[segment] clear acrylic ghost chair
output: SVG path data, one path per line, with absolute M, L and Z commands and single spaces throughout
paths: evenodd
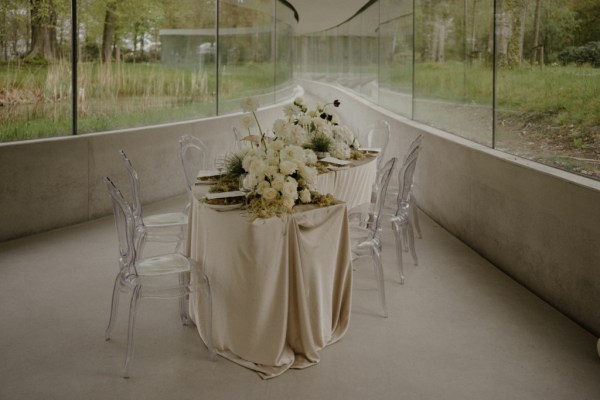
M 131 206 L 134 218 L 136 230 L 136 249 L 140 257 L 147 241 L 162 242 L 177 242 L 175 251 L 181 251 L 186 237 L 188 221 L 188 216 L 187 212 L 180 212 L 164 213 L 145 216 L 142 216 L 142 209 L 139 177 L 130 160 L 123 150 L 119 150 L 130 179 L 132 197 Z
M 244 139 L 245 136 L 235 127 L 233 127 L 233 134 L 235 142 L 235 144 L 233 148 L 234 151 L 240 151 L 238 150 L 248 149 L 252 147 L 251 141 L 245 140 Z
M 373 212 L 369 212 L 370 204 L 359 205 L 351 209 L 348 214 L 352 247 L 352 251 L 353 259 L 368 257 L 372 260 L 384 317 L 388 316 L 385 294 L 383 269 L 381 257 L 382 250 L 381 237 L 381 218 L 386 196 L 387 190 L 393 170 L 397 161 L 396 156 L 385 163 L 382 168 L 381 179 L 378 186 L 379 192 L 376 198 L 376 204 Z
M 105 333 L 105 339 L 110 341 L 111 333 L 114 327 L 117 315 L 120 293 L 125 292 L 131 295 L 129 311 L 126 358 L 123 370 L 123 377 L 128 378 L 134 352 L 134 331 L 136 315 L 141 298 L 145 297 L 164 298 L 180 298 L 180 316 L 183 323 L 188 325 L 188 295 L 193 291 L 206 296 L 205 307 L 201 315 L 195 315 L 197 322 L 202 316 L 208 332 L 212 332 L 212 305 L 210 287 L 208 279 L 197 263 L 179 253 L 172 253 L 146 258 L 138 258 L 134 243 L 135 233 L 135 221 L 133 212 L 121 193 L 109 178 L 105 176 L 104 181 L 112 201 L 119 246 L 119 271 L 116 277 L 113 290 L 109 323 Z M 210 334 L 206 339 L 208 349 L 212 359 L 215 355 Z M 190 281 L 192 268 L 194 272 L 194 282 Z
M 411 203 L 410 207 L 411 209 L 411 213 L 410 218 L 412 218 L 412 223 L 419 239 L 422 239 L 422 233 L 418 217 L 418 213 L 417 202 L 413 192 L 411 191 L 410 199 Z M 420 152 L 422 145 L 422 141 L 423 135 L 419 134 L 413 141 L 409 147 L 404 158 L 403 165 L 412 153 L 416 151 Z M 409 250 L 406 247 L 405 250 Z
M 404 283 L 403 259 L 404 243 L 407 243 L 413 258 L 415 265 L 418 265 L 418 259 L 416 254 L 415 243 L 413 228 L 413 222 L 411 216 L 413 212 L 414 203 L 411 199 L 412 195 L 413 178 L 420 149 L 420 146 L 409 154 L 398 173 L 399 191 L 397 198 L 397 208 L 395 214 L 391 219 L 392 227 L 395 236 L 397 257 L 400 277 L 400 282 Z
M 201 140 L 194 136 L 190 135 L 185 135 L 180 138 L 179 145 L 179 155 L 183 170 L 186 182 L 186 185 L 189 197 L 189 201 L 186 207 L 186 211 L 188 210 L 193 198 L 193 189 L 197 181 L 198 173 L 203 169 L 208 169 L 210 164 L 208 147 Z
M 364 147 L 377 148 L 381 149 L 377 157 L 377 170 L 381 169 L 384 165 L 385 153 L 390 137 L 390 126 L 388 122 L 384 120 L 380 120 L 372 124 L 367 127 L 366 142 L 365 144 L 360 143 Z

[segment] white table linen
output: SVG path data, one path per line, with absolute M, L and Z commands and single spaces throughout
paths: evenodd
M 251 223 L 239 210 L 220 212 L 208 208 L 198 201 L 193 201 L 188 250 L 191 257 L 203 264 L 211 285 L 213 298 L 213 343 L 218 354 L 241 365 L 254 370 L 264 379 L 276 377 L 290 368 L 304 368 L 320 362 L 319 350 L 340 339 L 348 328 L 351 305 L 351 254 L 346 205 L 340 204 L 322 208 L 301 206 L 305 211 L 296 212 L 284 218 L 258 219 Z M 190 303 L 192 317 L 197 314 L 205 297 L 192 295 Z M 204 338 L 208 335 L 201 323 L 197 323 L 200 335 Z
M 347 167 L 326 173 L 318 175 L 315 184 L 315 190 L 323 194 L 331 193 L 336 198 L 344 201 L 349 209 L 361 204 L 371 202 L 372 187 L 376 180 L 377 168 L 376 157 L 370 157 L 359 161 L 354 161 Z

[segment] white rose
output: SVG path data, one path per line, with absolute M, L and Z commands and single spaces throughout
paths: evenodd
M 273 132 L 275 135 L 280 136 L 284 134 L 287 129 L 287 123 L 285 120 L 281 119 L 277 119 L 273 124 Z
M 264 197 L 264 193 L 267 189 L 271 189 L 270 186 L 269 182 L 263 180 L 261 181 L 260 181 L 256 187 L 256 192 Z
M 294 173 L 297 169 L 297 165 L 295 162 L 291 161 L 282 161 L 279 165 L 279 169 L 282 174 L 286 175 L 290 175 Z
M 276 151 L 280 151 L 285 145 L 285 143 L 281 140 L 277 140 L 270 142 L 268 146 L 270 147 L 269 148 L 274 150 Z
M 283 191 L 283 189 L 285 181 L 285 176 L 279 173 L 274 176 L 272 181 L 271 182 L 271 187 L 281 192 Z
M 271 201 L 269 200 L 274 200 L 277 196 L 278 192 L 274 189 L 270 187 L 266 188 L 262 191 L 262 197 L 266 200 Z
M 271 179 L 278 174 L 279 169 L 278 165 L 270 165 L 265 169 L 264 174 Z
M 288 104 L 283 107 L 283 114 L 289 118 L 294 116 L 300 113 L 301 111 L 299 107 L 294 104 Z
M 292 132 L 294 136 L 299 137 L 306 137 L 308 133 L 306 129 L 299 125 L 295 125 L 293 129 L 292 127 Z M 304 140 L 307 141 L 309 140 Z
M 251 190 L 256 186 L 257 182 L 256 177 L 253 175 L 249 175 L 246 175 L 244 179 L 242 184 L 245 189 L 250 190 Z
M 306 166 L 305 164 L 298 169 L 299 174 L 306 183 L 306 184 L 311 185 L 313 184 L 315 179 L 317 175 L 317 172 L 315 168 Z
M 285 196 L 284 196 L 282 200 L 283 205 L 287 208 L 290 209 L 292 209 L 295 203 L 295 200 L 289 197 Z
M 286 182 L 283 186 L 282 194 L 286 197 L 292 198 L 294 200 L 298 199 L 297 184 L 296 182 Z
M 279 161 L 279 152 L 273 149 L 269 149 L 267 152 L 266 156 L 267 160 L 266 161 L 269 166 L 274 166 L 278 165 Z
M 305 127 L 310 125 L 312 121 L 312 118 L 308 116 L 303 116 L 299 118 L 299 124 Z
M 314 151 L 310 149 L 305 149 L 304 154 L 304 158 L 305 162 L 310 164 L 315 163 L 319 160 L 318 159 Z
M 249 168 L 249 172 L 252 174 L 259 176 L 263 175 L 267 166 L 265 162 L 261 159 L 253 159 L 250 163 Z
M 310 190 L 306 189 L 305 189 L 300 192 L 300 201 L 303 203 L 310 203 L 311 201 L 311 195 Z
M 332 148 L 331 150 L 330 148 L 330 154 L 334 157 L 340 159 L 349 159 L 351 155 L 351 151 L 349 147 L 346 143 L 342 142 L 336 142 Z

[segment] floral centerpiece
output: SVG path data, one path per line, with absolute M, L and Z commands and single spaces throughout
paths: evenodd
M 317 174 L 317 157 L 310 145 L 310 138 L 323 136 L 332 145 L 344 138 L 345 129 L 337 128 L 337 117 L 325 112 L 327 105 L 318 107 L 315 111 L 309 112 L 303 104 L 302 99 L 298 98 L 284 112 L 287 118 L 276 121 L 273 130 L 273 135 L 269 136 L 262 128 L 256 114 L 258 102 L 250 97 L 242 101 L 242 108 L 246 114 L 242 117 L 242 123 L 252 137 L 252 127 L 257 127 L 260 135 L 254 135 L 257 139 L 251 147 L 230 156 L 227 167 L 228 175 L 242 176 L 244 189 L 250 192 L 248 210 L 252 217 L 268 218 L 275 215 L 280 216 L 290 212 L 296 204 L 311 204 L 328 205 L 336 201 L 330 194 L 324 195 L 314 191 L 314 184 Z M 333 105 L 337 107 L 340 103 L 336 100 Z M 320 112 L 324 117 L 317 116 L 315 112 Z M 354 140 L 356 147 L 358 142 Z
M 339 117 L 330 110 L 331 106 L 337 108 L 341 104 L 338 100 L 325 104 L 317 104 L 316 108 L 309 110 L 302 98 L 298 96 L 293 103 L 285 106 L 283 110 L 285 117 L 276 120 L 273 125 L 273 132 L 276 137 L 280 138 L 286 143 L 296 144 L 313 149 L 318 152 L 328 153 L 332 156 L 344 160 L 353 158 L 353 150 L 358 150 L 359 143 L 352 131 L 347 127 L 340 124 Z
M 243 179 L 243 187 L 251 192 L 249 199 L 249 211 L 256 217 L 266 218 L 275 215 L 280 216 L 291 211 L 296 203 L 311 203 L 313 199 L 313 186 L 317 173 L 316 168 L 308 165 L 316 161 L 314 153 L 297 145 L 287 145 L 281 140 L 274 140 L 263 147 L 248 151 L 243 160 L 243 168 L 247 173 Z

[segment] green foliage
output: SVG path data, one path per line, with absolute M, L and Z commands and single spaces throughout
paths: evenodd
M 596 68 L 600 68 L 600 42 L 596 41 L 597 42 L 590 42 L 583 46 L 576 47 L 570 46 L 562 50 L 557 57 L 561 64 L 566 65 L 573 63 L 577 65 L 581 65 L 588 64 Z
M 316 134 L 311 138 L 310 145 L 313 151 L 318 152 L 328 152 L 332 143 L 331 139 L 327 136 L 323 134 Z

